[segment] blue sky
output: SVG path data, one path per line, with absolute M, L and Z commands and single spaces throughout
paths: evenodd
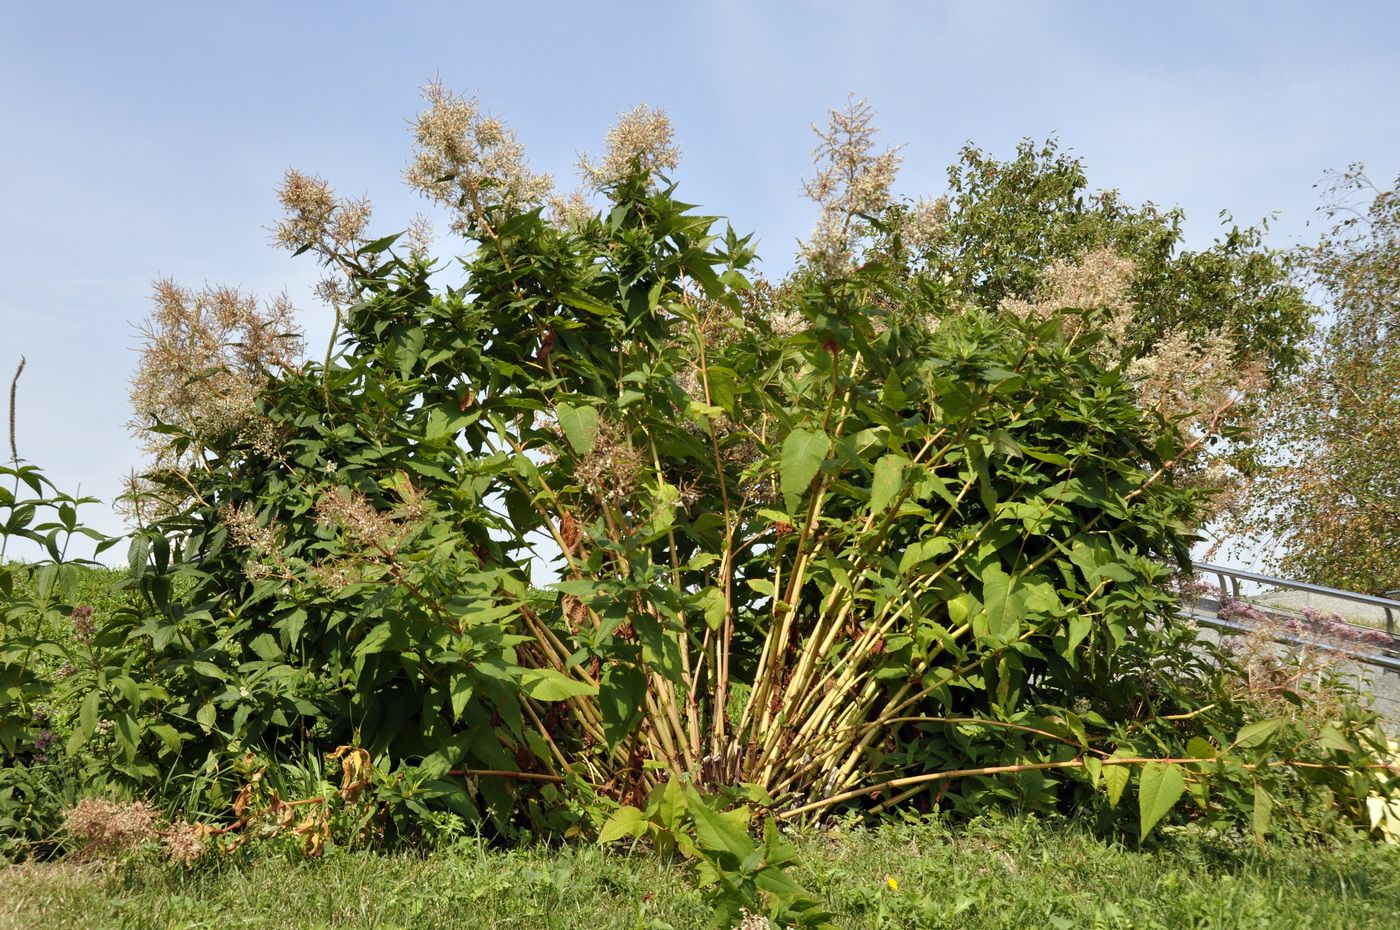
M 1019 138 L 1051 135 L 1086 159 L 1092 184 L 1187 210 L 1190 243 L 1207 244 L 1223 209 L 1250 223 L 1277 212 L 1271 241 L 1282 247 L 1312 234 L 1313 185 L 1327 170 L 1362 160 L 1382 182 L 1399 174 L 1400 11 L 1384 3 L 793 2 L 587 3 L 185 3 L 10 4 L 0 38 L 0 366 L 6 382 L 21 353 L 30 359 L 20 389 L 19 450 L 63 486 L 110 499 L 140 454 L 126 431 L 126 389 L 153 277 L 170 276 L 185 284 L 230 283 L 267 296 L 286 288 L 313 338 L 328 331 L 325 315 L 308 293 L 316 268 L 270 248 L 267 228 L 277 217 L 274 187 L 288 166 L 321 174 L 342 193 L 372 197 L 378 233 L 397 230 L 426 205 L 399 181 L 421 83 L 436 74 L 516 127 L 535 167 L 569 187 L 578 150 L 596 150 L 617 113 L 642 101 L 668 109 L 682 146 L 681 195 L 759 235 L 770 271 L 780 274 L 815 215 L 800 195 L 800 178 L 810 170 L 811 124 L 853 92 L 876 105 L 887 142 L 905 145 L 901 194 L 937 194 L 957 149 L 968 140 L 1005 155 Z M 119 520 L 94 508 L 93 523 L 116 531 Z

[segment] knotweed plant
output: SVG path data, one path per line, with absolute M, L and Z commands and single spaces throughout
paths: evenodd
M 1019 310 L 957 288 L 952 261 L 933 261 L 951 219 L 947 202 L 889 203 L 897 156 L 875 153 L 869 109 L 854 105 L 821 139 L 823 164 L 809 190 L 823 214 L 801 269 L 779 284 L 756 281 L 752 243 L 679 201 L 667 177 L 679 158 L 665 116 L 642 108 L 625 115 L 600 162 L 585 162 L 589 194 L 553 201 L 510 131 L 473 102 L 433 86 L 408 177 L 471 243 L 462 287 L 438 286 L 433 263 L 387 239 L 335 235 L 337 200 L 315 183 L 299 181 L 286 239 L 324 245 L 352 283 L 340 337 L 326 363 L 278 367 L 247 406 L 277 444 L 229 428 L 190 475 L 192 503 L 139 536 L 132 560 L 147 607 L 97 633 L 113 649 L 84 673 L 118 720 L 124 771 L 198 765 L 253 750 L 278 758 L 312 747 L 355 746 L 376 766 L 376 796 L 420 817 L 444 808 L 505 831 L 527 822 L 569 832 L 611 814 L 607 836 L 650 833 L 657 844 L 709 843 L 752 883 L 787 856 L 775 831 L 759 846 L 693 798 L 743 798 L 777 818 L 814 817 L 843 804 L 1059 807 L 1138 786 L 1144 834 L 1190 788 L 1212 810 L 1211 790 L 1257 801 L 1289 788 L 1263 764 L 1231 755 L 1243 744 L 1268 753 L 1279 727 L 1240 734 L 1251 715 L 1219 690 L 1219 657 L 1170 623 L 1169 565 L 1184 567 L 1205 494 L 1179 479 L 1241 396 L 1223 387 L 1184 405 L 1167 371 L 1136 371 L 1123 321 L 1125 263 L 1102 251 L 1050 271 Z M 1305 759 L 1356 818 L 1364 805 L 1341 772 L 1369 751 L 1352 735 L 1321 749 L 1290 738 L 1277 754 Z M 147 690 L 104 685 L 138 664 L 160 682 Z M 1220 380 L 1217 362 L 1200 359 L 1201 376 Z

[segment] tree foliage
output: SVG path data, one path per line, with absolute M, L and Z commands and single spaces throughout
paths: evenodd
M 1252 520 L 1280 545 L 1279 568 L 1290 576 L 1346 589 L 1379 593 L 1400 588 L 1400 401 L 1400 197 L 1396 186 L 1379 191 L 1357 165 L 1333 179 L 1326 214 L 1335 222 L 1326 238 L 1303 254 L 1311 280 L 1319 288 L 1331 313 L 1328 327 L 1312 342 L 1306 366 L 1281 391 L 1271 410 L 1272 465 L 1256 486 Z
M 970 145 L 950 169 L 943 223 L 924 251 L 932 268 L 951 277 L 958 290 L 988 308 L 1033 294 L 1056 263 L 1074 262 L 1095 250 L 1107 249 L 1135 263 L 1129 295 L 1135 307 L 1136 352 L 1149 354 L 1168 333 L 1180 330 L 1198 339 L 1223 331 L 1233 336 L 1235 359 L 1263 358 L 1272 377 L 1293 372 L 1303 357 L 1303 343 L 1311 330 L 1312 309 L 1290 274 L 1286 256 L 1263 246 L 1263 229 L 1233 225 L 1206 250 L 1184 249 L 1183 211 L 1129 203 L 1115 190 L 1092 190 L 1083 162 L 1051 141 L 1040 146 L 1023 141 L 1013 158 L 1000 160 Z

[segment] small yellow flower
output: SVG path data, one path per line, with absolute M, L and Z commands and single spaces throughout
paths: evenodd
M 897 880 L 893 877 L 887 874 L 885 878 L 886 885 L 891 892 L 898 891 L 899 886 Z

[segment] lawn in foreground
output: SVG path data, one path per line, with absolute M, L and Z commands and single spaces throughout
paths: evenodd
M 1246 840 L 1235 842 L 1186 833 L 1171 836 L 1145 853 L 1102 841 L 1073 826 L 1049 826 L 1025 819 L 967 825 L 922 823 L 816 834 L 798 839 L 804 862 L 797 878 L 826 898 L 841 927 L 916 928 L 1360 928 L 1400 927 L 1400 849 L 1362 844 L 1323 849 L 1279 843 L 1259 852 Z M 710 914 L 685 865 L 591 847 L 497 851 L 469 843 L 424 857 L 336 853 L 314 862 L 263 856 L 242 864 L 221 863 L 189 873 L 163 864 L 11 866 L 0 881 L 0 928 L 107 928 L 186 927 L 313 928 L 317 927 L 684 928 L 708 926 Z

